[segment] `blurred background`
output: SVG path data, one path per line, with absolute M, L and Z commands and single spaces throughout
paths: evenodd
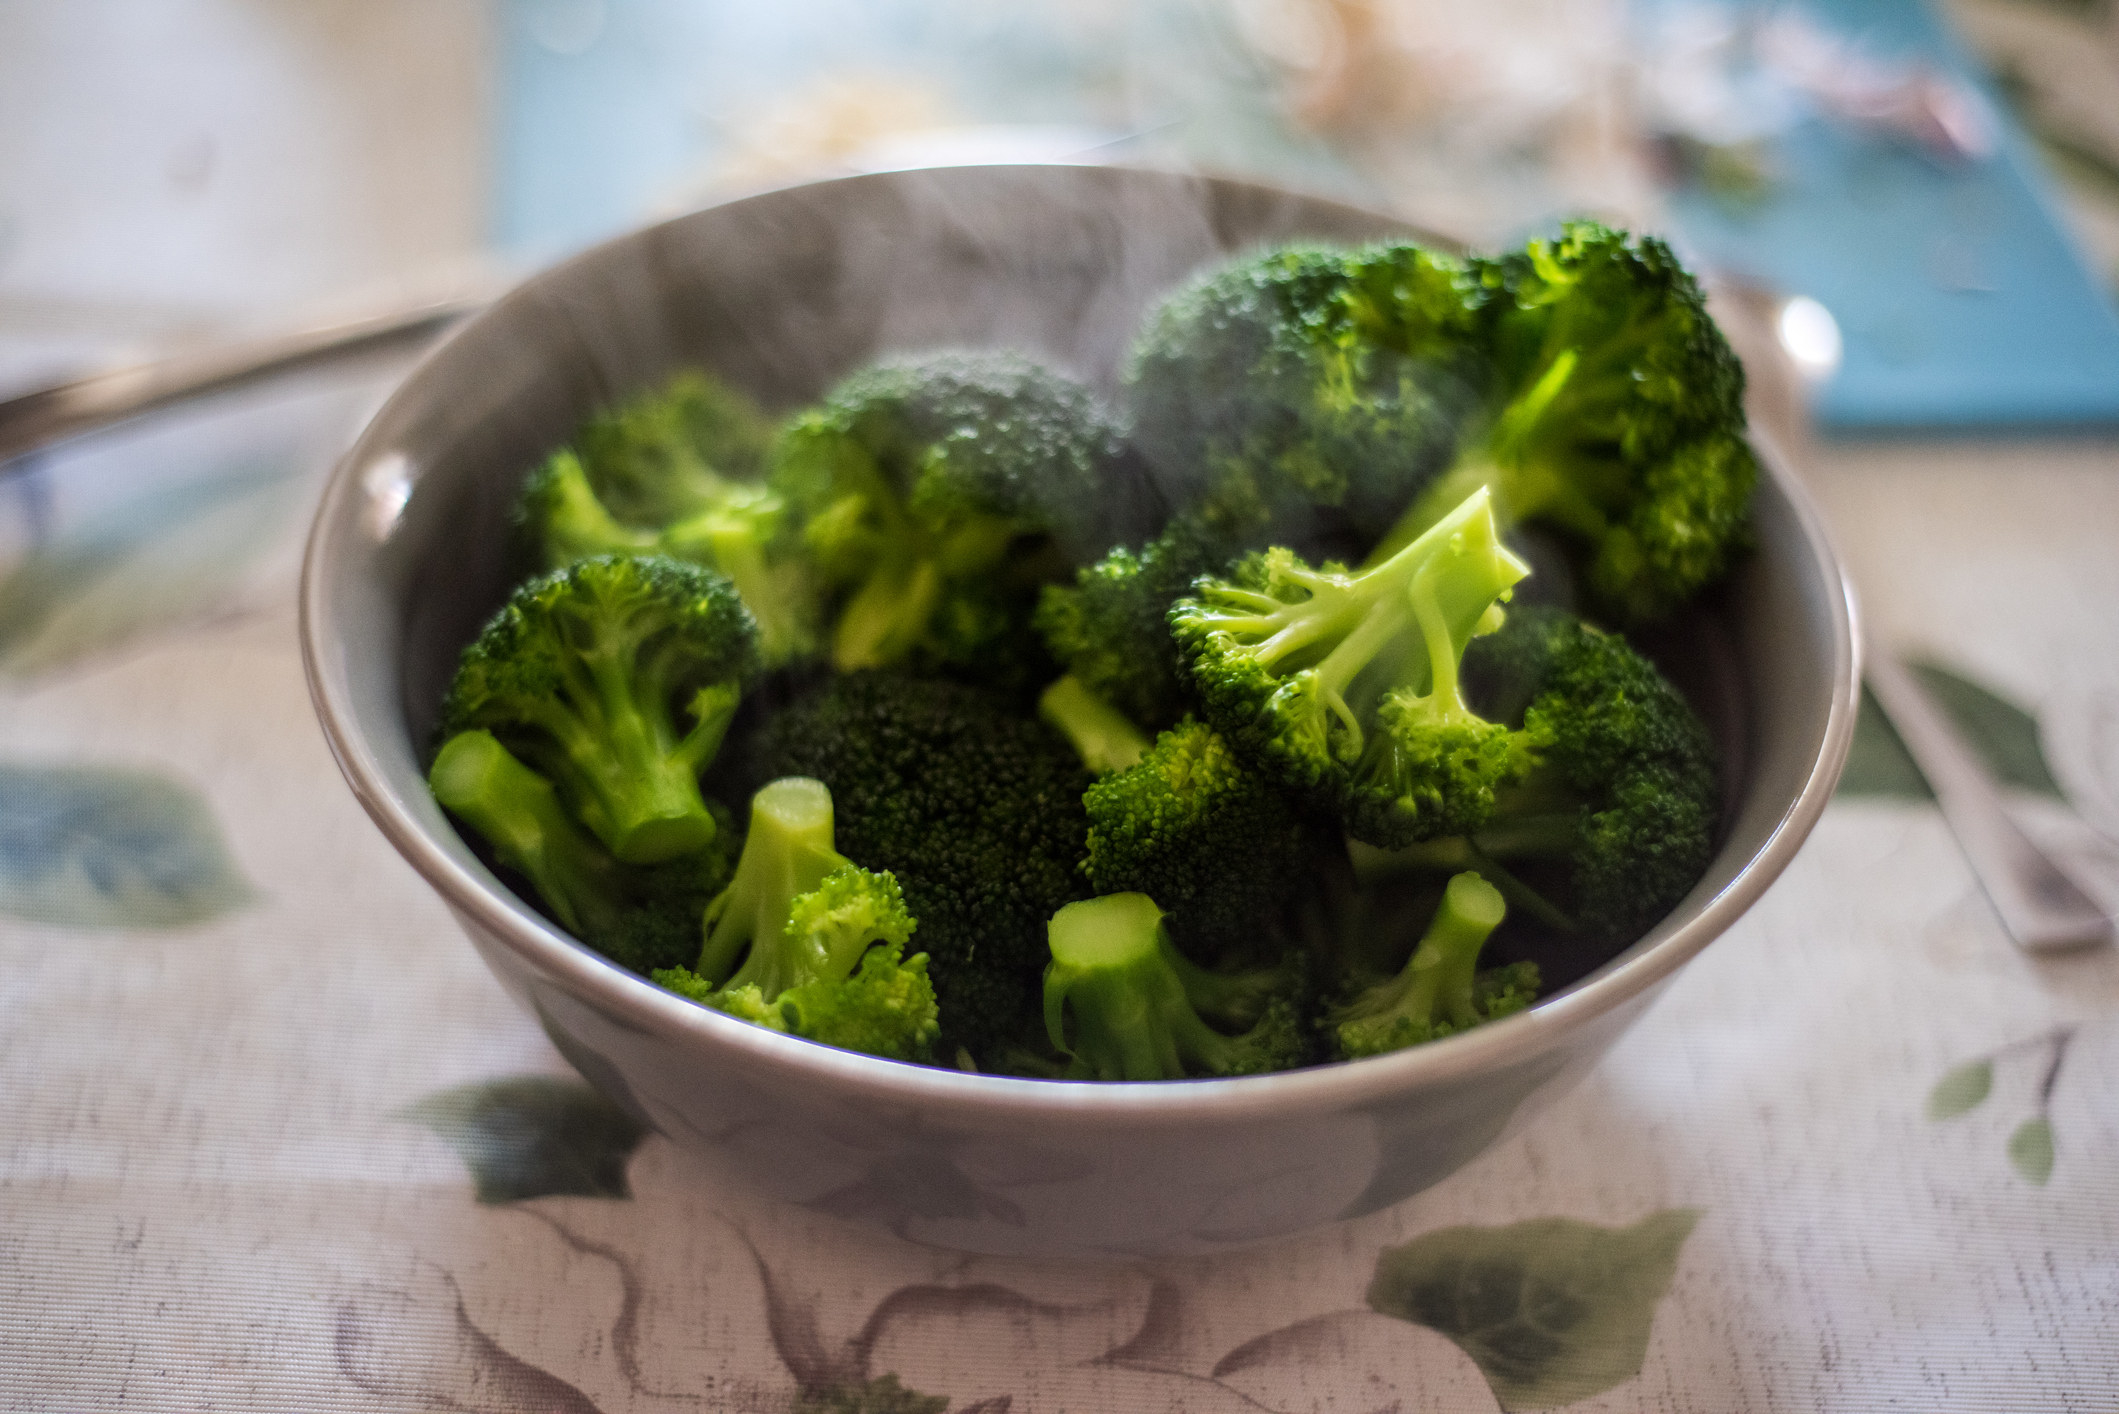
M 1734 4 L 1692 0 L 789 0 L 114 0 L 69 5 L 0 0 L 0 394 L 113 360 L 360 310 L 538 265 L 629 225 L 740 192 L 818 175 L 930 162 L 1028 158 L 1127 161 L 1248 175 L 1396 211 L 1465 242 L 1499 244 L 1581 212 L 1669 231 L 1696 260 L 1730 280 L 1806 301 L 1785 330 L 1824 372 L 1820 417 L 1842 431 L 2119 424 L 2119 0 L 1812 0 Z

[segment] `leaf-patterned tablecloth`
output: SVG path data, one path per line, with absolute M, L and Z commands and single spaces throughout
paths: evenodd
M 325 461 L 373 390 L 326 390 L 259 412 L 107 439 L 0 485 L 15 557 L 0 590 L 0 1396 L 6 1409 L 1044 1412 L 1135 1411 L 2109 1409 L 2119 1403 L 2119 969 L 2110 951 L 2036 962 L 2011 949 L 1889 730 L 1868 721 L 1846 787 L 1781 885 L 1695 964 L 1572 1097 L 1454 1177 L 1390 1212 L 1309 1237 L 1217 1259 L 1083 1268 L 971 1259 L 916 1248 L 839 1219 L 718 1191 L 668 1141 L 642 1131 L 577 1080 L 483 970 L 437 901 L 368 824 L 341 783 L 311 718 L 294 643 L 291 584 L 301 525 Z M 2081 444 L 1845 449 L 1819 459 L 1820 485 L 1885 633 L 1924 652 L 1930 685 L 1985 745 L 2029 823 L 2119 901 L 2119 447 Z

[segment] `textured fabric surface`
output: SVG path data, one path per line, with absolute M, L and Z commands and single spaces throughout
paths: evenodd
M 2012 950 L 1887 732 L 1867 730 L 1853 778 L 1781 884 L 1693 965 L 1574 1095 L 1444 1183 L 1384 1215 L 1237 1256 L 1094 1269 L 968 1259 L 915 1248 L 836 1219 L 719 1191 L 666 1139 L 643 1134 L 578 1080 L 481 967 L 437 900 L 370 826 L 340 781 L 308 709 L 292 626 L 294 552 L 324 461 L 373 390 L 321 391 L 269 415 L 195 419 L 43 464 L 45 514 L 0 591 L 0 1408 L 1086 1411 L 2095 1409 L 2119 1400 L 2119 964 L 2110 951 L 2036 962 Z M 2118 892 L 2119 802 L 2119 450 L 2076 444 L 1842 451 L 1822 458 L 1819 486 L 1884 632 L 1936 663 L 1929 677 L 2015 780 L 2021 813 L 2108 894 Z

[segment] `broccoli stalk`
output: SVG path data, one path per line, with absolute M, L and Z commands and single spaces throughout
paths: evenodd
M 557 787 L 562 800 L 620 861 L 651 863 L 702 850 L 714 840 L 717 826 L 699 790 L 698 776 L 718 750 L 755 660 L 756 624 L 726 578 L 662 557 L 605 556 L 583 561 L 523 584 L 465 652 L 444 705 L 445 734 L 485 728 Z
M 1332 1032 L 1338 1051 L 1345 1060 L 1379 1054 L 1447 1036 L 1525 1008 L 1535 996 L 1539 981 L 1534 965 L 1517 964 L 1480 976 L 1476 966 L 1481 949 L 1508 911 L 1500 891 L 1477 874 L 1465 871 L 1450 878 L 1433 918 L 1405 966 L 1394 977 L 1365 989 L 1331 1015 Z
M 451 737 L 436 756 L 428 776 L 436 801 L 486 839 L 500 862 L 526 876 L 558 922 L 579 937 L 604 930 L 616 921 L 619 884 L 616 863 L 596 846 L 567 813 L 550 781 L 521 763 L 486 730 L 472 730 Z
M 1039 698 L 1039 716 L 1066 736 L 1090 771 L 1100 777 L 1125 770 L 1139 762 L 1149 749 L 1149 739 L 1124 715 L 1085 686 L 1080 679 L 1069 673 L 1054 681 Z
M 1069 904 L 1053 915 L 1048 932 L 1051 960 L 1044 982 L 1044 1015 L 1050 1043 L 1073 1058 L 1072 1071 L 1101 1080 L 1160 1080 L 1259 1073 L 1302 1065 L 1306 1058 L 1298 1012 L 1290 1002 L 1271 1001 L 1250 1029 L 1232 1037 L 1210 1026 L 1202 1013 L 1247 1007 L 1257 1012 L 1256 989 L 1249 979 L 1223 979 L 1179 955 L 1162 924 L 1162 911 L 1143 893 L 1119 893 Z
M 551 783 L 515 758 L 490 732 L 474 729 L 449 738 L 437 755 L 428 776 L 436 801 L 488 842 L 499 863 L 524 875 L 555 921 L 623 966 L 642 972 L 688 959 L 698 951 L 701 908 L 728 879 L 736 833 L 724 826 L 706 851 L 645 868 L 619 863 L 568 815 Z
M 1171 626 L 1189 661 L 1210 721 L 1286 783 L 1337 810 L 1350 835 L 1374 844 L 1399 845 L 1440 833 L 1461 833 L 1479 824 L 1492 809 L 1493 791 L 1529 765 L 1521 735 L 1479 716 L 1464 701 L 1458 664 L 1473 636 L 1499 625 L 1499 603 L 1529 568 L 1499 542 L 1488 495 L 1481 489 L 1390 560 L 1357 574 L 1310 568 L 1285 549 L 1270 550 L 1237 580 L 1204 579 L 1170 611 Z
M 923 954 L 904 960 L 902 950 L 916 926 L 892 874 L 862 869 L 835 850 L 831 793 L 817 780 L 795 777 L 774 781 L 754 795 L 749 832 L 731 884 L 704 911 L 704 942 L 695 967 L 656 971 L 658 984 L 743 1019 L 836 1046 L 901 1059 L 924 1058 L 938 1029 L 937 1009 Z

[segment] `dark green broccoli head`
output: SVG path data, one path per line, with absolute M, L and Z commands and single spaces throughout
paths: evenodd
M 1171 605 L 1188 592 L 1197 577 L 1225 570 L 1233 553 L 1194 516 L 1175 517 L 1157 537 L 1137 550 L 1120 546 L 1077 573 L 1073 583 L 1045 586 L 1034 623 L 1053 657 L 1089 690 L 1150 732 L 1174 724 L 1192 706 L 1190 683 L 1167 620 Z
M 1302 1066 L 1312 1058 L 1304 1006 L 1307 990 L 1299 968 L 1268 968 L 1257 977 L 1231 977 L 1209 971 L 1185 959 L 1170 941 L 1156 902 L 1143 893 L 1124 892 L 1067 904 L 1050 919 L 1043 1003 L 1049 1041 L 1071 1061 L 1068 1074 L 1082 1079 L 1143 1081 L 1256 1074 Z M 1210 1024 L 1209 1012 L 1240 997 L 1254 1019 L 1234 1035 Z
M 806 546 L 821 581 L 838 594 L 830 650 L 841 671 L 901 664 L 946 669 L 989 681 L 993 656 L 1029 638 L 1022 630 L 1040 585 L 1108 545 L 1103 519 L 1125 476 L 1119 431 L 1087 389 L 1015 353 L 958 353 L 878 366 L 853 375 L 785 430 L 777 449 L 772 481 L 800 515 Z
M 1495 790 L 1528 767 L 1522 735 L 1477 714 L 1464 702 L 1458 667 L 1468 641 L 1494 621 L 1496 604 L 1528 568 L 1500 544 L 1485 492 L 1476 493 L 1419 539 L 1384 563 L 1356 574 L 1309 567 L 1284 548 L 1271 550 L 1228 579 L 1206 578 L 1171 610 L 1170 622 L 1210 722 L 1280 783 L 1336 815 L 1354 838 L 1387 847 L 1474 828 L 1492 808 Z
M 1241 542 L 1267 526 L 1281 543 L 1340 518 L 1370 542 L 1392 524 L 1411 498 L 1448 463 L 1480 372 L 1478 334 L 1485 291 L 1461 261 L 1403 242 L 1355 250 L 1296 246 L 1249 257 L 1196 280 L 1150 313 L 1125 370 L 1136 440 L 1174 505 L 1193 508 L 1223 537 Z
M 1078 871 L 1087 827 L 1080 800 L 1090 778 L 1065 740 L 1040 721 L 1015 714 L 991 693 L 961 685 L 883 672 L 841 675 L 767 723 L 757 749 L 768 770 L 814 777 L 828 785 L 836 805 L 839 843 L 850 856 L 897 876 L 930 962 L 946 1043 L 981 1055 L 1010 1036 L 1044 964 L 1044 924 L 1055 909 L 1084 892 Z
M 1429 488 L 1377 551 L 1386 554 L 1479 484 L 1491 487 L 1504 524 L 1535 520 L 1573 541 L 1589 591 L 1603 607 L 1629 621 L 1663 615 L 1719 577 L 1745 541 L 1757 463 L 1744 439 L 1743 370 L 1707 309 L 1699 285 L 1658 238 L 1634 238 L 1592 222 L 1576 222 L 1553 241 L 1533 241 L 1521 252 L 1475 263 L 1491 302 L 1493 379 L 1482 426 L 1449 472 Z
M 1190 955 L 1212 959 L 1252 950 L 1311 863 L 1309 832 L 1291 797 L 1242 758 L 1225 738 L 1202 722 L 1190 719 L 1161 734 L 1137 766 L 1096 781 L 1083 796 L 1089 823 L 1084 871 L 1097 894 L 1137 892 L 1149 895 L 1167 910 L 1170 931 Z
M 1493 818 L 1472 839 L 1501 862 L 1550 857 L 1565 860 L 1570 878 L 1568 906 L 1583 933 L 1606 944 L 1630 941 L 1660 919 L 1697 881 L 1710 859 L 1719 815 L 1717 751 L 1704 724 L 1679 691 L 1621 637 L 1598 630 L 1560 609 L 1526 608 L 1513 613 L 1499 632 L 1474 643 L 1464 665 L 1477 693 L 1504 720 L 1520 718 L 1541 762 L 1528 777 L 1498 800 Z
M 606 556 L 586 560 L 523 583 L 464 653 L 443 705 L 443 735 L 484 729 L 556 786 L 562 803 L 622 861 L 647 864 L 698 851 L 712 843 L 717 827 L 699 791 L 698 776 L 717 750 L 757 659 L 755 622 L 726 577 L 665 557 Z

